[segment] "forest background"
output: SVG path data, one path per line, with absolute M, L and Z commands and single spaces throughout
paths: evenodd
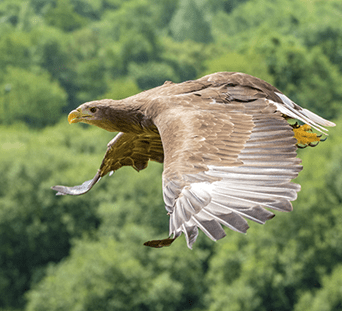
M 342 135 L 342 0 L 125 0 L 0 0 L 0 311 L 35 310 L 171 310 L 315 311 L 342 310 Z M 241 71 L 257 76 L 273 84 L 298 104 L 336 122 L 338 127 L 330 130 L 328 140 L 317 147 L 298 151 L 304 167 L 297 180 L 303 187 L 291 213 L 277 213 L 276 218 L 263 226 L 251 223 L 247 236 L 227 230 L 227 237 L 215 243 L 201 234 L 192 251 L 187 248 L 183 236 L 169 248 L 153 249 L 142 246 L 146 240 L 166 237 L 168 233 L 168 218 L 163 206 L 161 184 L 162 165 L 151 163 L 147 169 L 138 174 L 132 168 L 123 168 L 111 177 L 106 177 L 88 194 L 78 197 L 57 197 L 50 187 L 57 184 L 75 185 L 92 178 L 98 168 L 112 134 L 97 128 L 79 125 L 67 126 L 67 113 L 83 102 L 103 98 L 120 99 L 161 84 L 166 80 L 179 82 L 217 71 Z

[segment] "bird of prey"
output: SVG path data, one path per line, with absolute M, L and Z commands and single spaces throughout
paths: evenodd
M 85 103 L 69 113 L 68 119 L 69 123 L 83 122 L 97 126 L 111 132 L 119 132 L 109 144 L 101 165 L 93 179 L 74 187 L 59 186 L 51 187 L 61 195 L 78 195 L 86 193 L 105 175 L 114 172 L 123 166 L 131 166 L 138 171 L 147 167 L 149 159 L 164 164 L 163 179 L 163 196 L 169 220 L 169 238 L 146 242 L 145 245 L 155 247 L 168 246 L 183 233 L 190 249 L 198 236 L 198 228 L 214 241 L 221 239 L 226 235 L 221 225 L 244 234 L 248 228 L 247 219 L 263 224 L 275 215 L 269 210 L 292 211 L 291 201 L 296 200 L 300 185 L 291 182 L 302 169 L 301 162 L 296 153 L 298 147 L 315 146 L 321 139 L 312 129 L 325 134 L 327 130 L 322 126 L 335 126 L 335 124 L 297 105 L 275 87 L 260 79 L 246 74 L 235 72 L 220 72 L 205 76 L 199 79 L 178 83 L 167 81 L 162 85 L 122 100 L 103 99 Z M 289 123 L 288 119 L 297 119 L 302 125 Z

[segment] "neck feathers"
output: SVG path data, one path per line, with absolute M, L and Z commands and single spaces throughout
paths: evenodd
M 101 126 L 97 124 L 93 124 L 112 132 L 116 131 L 123 132 L 140 133 L 151 129 L 153 132 L 155 127 L 153 123 L 150 119 L 146 117 L 141 108 L 142 105 L 137 101 L 123 100 L 114 100 L 106 99 L 99 102 L 100 104 L 104 106 L 105 119 Z

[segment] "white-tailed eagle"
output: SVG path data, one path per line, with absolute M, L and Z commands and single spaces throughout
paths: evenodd
M 167 81 L 163 85 L 122 100 L 103 99 L 82 104 L 68 115 L 69 123 L 85 122 L 112 132 L 119 132 L 110 143 L 101 165 L 93 179 L 75 187 L 55 186 L 58 195 L 79 195 L 88 192 L 101 177 L 124 166 L 131 166 L 138 171 L 146 168 L 149 160 L 164 163 L 163 180 L 163 195 L 166 209 L 169 216 L 169 239 L 148 241 L 144 245 L 160 247 L 169 245 L 184 232 L 189 249 L 194 244 L 200 228 L 211 240 L 218 240 L 226 235 L 221 225 L 236 231 L 245 233 L 248 228 L 246 218 L 262 224 L 275 215 L 269 210 L 292 211 L 291 201 L 296 200 L 300 185 L 291 182 L 302 169 L 301 162 L 296 156 L 297 147 L 313 146 L 321 140 L 319 135 L 312 132 L 311 127 L 325 135 L 326 129 L 322 126 L 335 126 L 335 124 L 297 105 L 277 89 L 263 80 L 246 74 L 234 72 L 221 72 L 208 75 L 196 80 L 177 84 Z M 289 118 L 299 120 L 303 125 L 287 123 Z

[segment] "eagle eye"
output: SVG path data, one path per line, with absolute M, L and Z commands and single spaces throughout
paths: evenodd
M 95 113 L 97 110 L 97 108 L 93 107 L 89 109 L 91 111 L 89 112 Z

